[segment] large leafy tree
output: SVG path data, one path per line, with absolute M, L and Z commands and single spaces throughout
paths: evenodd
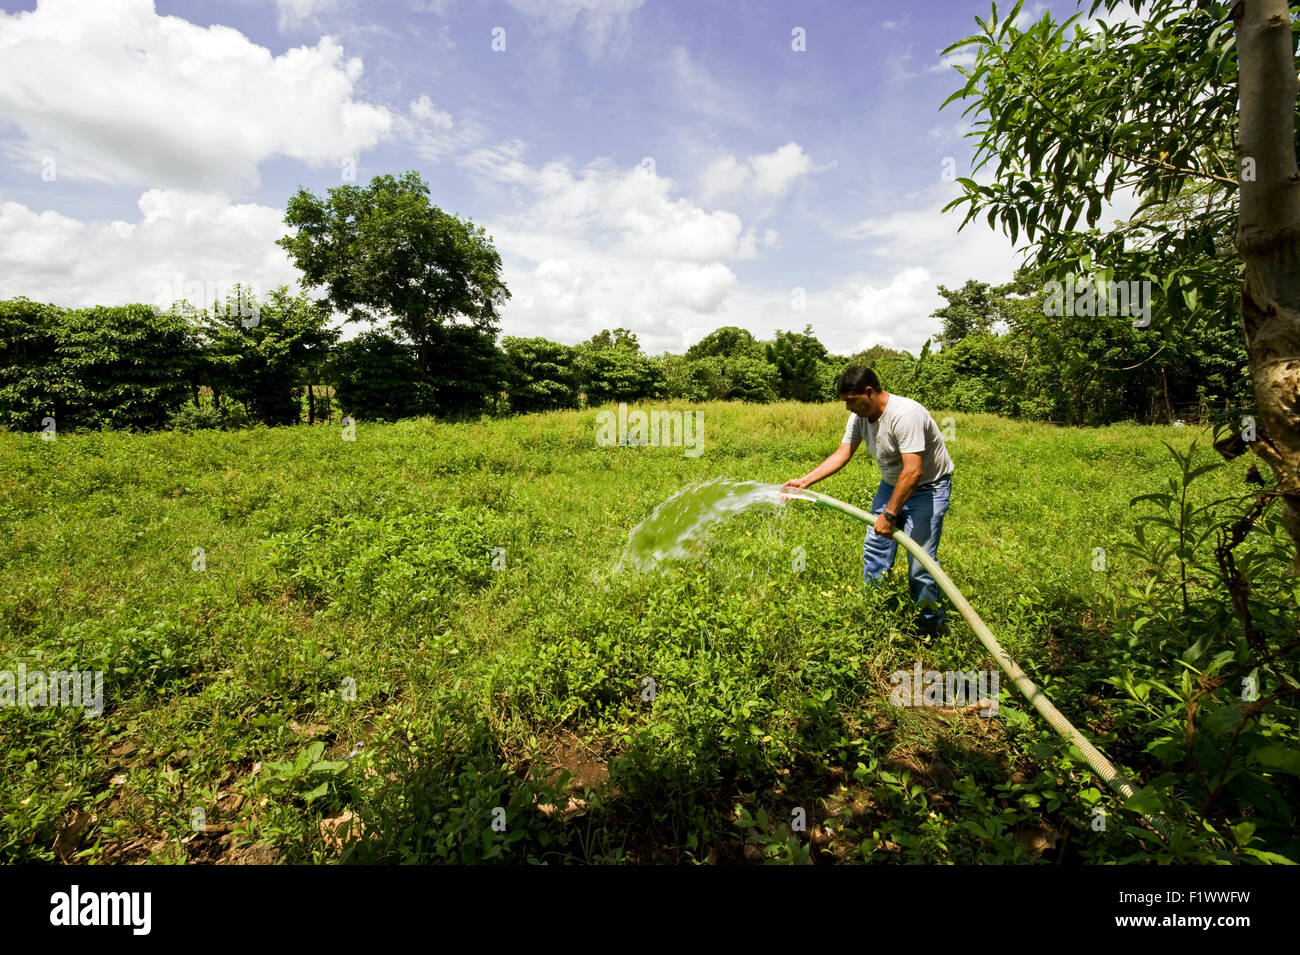
M 733 325 L 718 328 L 690 347 L 683 356 L 674 356 L 666 362 L 670 395 L 696 401 L 715 400 L 736 400 L 765 403 L 777 400 L 779 381 L 777 371 L 766 359 L 764 346 L 747 330 Z
M 682 398 L 693 401 L 732 400 L 760 403 L 776 402 L 778 395 L 778 381 L 776 369 L 762 357 L 740 351 L 729 355 L 712 355 L 691 359 L 680 356 L 669 356 L 664 360 L 668 396 Z
M 937 286 L 939 293 L 947 300 L 947 304 L 933 312 L 931 316 L 943 319 L 942 340 L 945 346 L 954 345 L 972 333 L 989 332 L 1000 317 L 988 284 L 970 278 L 960 289 L 950 289 L 942 285 Z
M 288 201 L 285 223 L 297 231 L 278 240 L 301 271 L 304 287 L 325 287 L 330 305 L 350 321 L 387 320 L 413 343 L 419 368 L 437 385 L 436 372 L 460 367 L 466 355 L 477 361 L 483 349 L 466 340 L 470 335 L 494 342 L 500 306 L 510 295 L 500 276 L 501 260 L 484 229 L 430 204 L 427 186 L 414 170 L 399 179 L 389 175 L 376 176 L 367 187 L 348 185 L 332 188 L 324 199 L 303 188 Z M 473 395 L 474 389 L 452 381 L 443 391 Z
M 813 335 L 811 325 L 806 325 L 802 333 L 778 330 L 774 340 L 765 346 L 766 360 L 776 368 L 779 382 L 778 391 L 780 398 L 802 401 L 819 401 L 824 400 L 822 366 L 829 358 L 829 353 L 823 344 Z
M 1031 280 L 1032 273 L 1022 272 L 1012 283 L 988 290 L 993 307 L 1006 324 L 1005 339 L 1013 359 L 1002 387 L 1011 401 L 999 411 L 1078 424 L 1100 424 L 1122 419 L 1167 420 L 1174 410 L 1200 403 L 1215 405 L 1225 399 L 1239 400 L 1245 356 L 1233 323 L 1224 315 L 1211 312 L 1185 329 L 1134 327 L 1132 320 L 1087 320 L 1045 312 L 1043 288 Z M 946 349 L 936 360 L 941 365 L 954 349 Z
M 396 339 L 380 330 L 369 330 L 338 344 L 331 354 L 328 373 L 335 385 L 339 408 L 344 414 L 366 420 L 396 420 L 401 418 L 433 413 L 435 400 L 432 389 L 423 377 L 410 344 Z
M 635 334 L 623 327 L 612 330 L 604 330 L 576 347 L 574 367 L 578 385 L 588 407 L 614 401 L 632 401 L 640 399 L 665 397 L 667 390 L 667 381 L 662 361 L 643 353 Z
M 507 363 L 493 335 L 483 334 L 477 327 L 456 323 L 449 323 L 437 327 L 431 336 L 433 362 L 431 366 L 424 366 L 424 373 L 432 384 L 433 413 L 443 417 L 472 419 L 495 410 L 507 373 Z
M 637 352 L 641 350 L 636 334 L 627 329 L 621 327 L 613 330 L 605 329 L 595 335 L 579 347 L 588 350 L 625 349 Z
M 881 345 L 872 345 L 855 353 L 850 357 L 844 360 L 839 364 L 859 364 L 874 368 L 876 364 L 887 359 L 906 359 L 911 358 L 906 352 Z
M 1081 12 L 1059 24 L 1049 12 L 1023 29 L 1017 25 L 1023 0 L 1004 18 L 977 19 L 982 31 L 948 48 L 975 47 L 976 61 L 969 69 L 958 67 L 968 80 L 950 99 L 972 98 L 966 113 L 976 114 L 976 171 L 993 161 L 992 183 L 960 178 L 964 193 L 949 206 L 967 206 L 964 224 L 979 215 L 1030 242 L 1034 264 L 1048 277 L 1103 263 L 1102 276 L 1150 280 L 1158 290 L 1153 327 L 1171 323 L 1186 328 L 1212 310 L 1239 308 L 1258 420 L 1251 449 L 1272 467 L 1285 504 L 1283 522 L 1297 545 L 1291 573 L 1300 573 L 1300 262 L 1300 173 L 1297 169 L 1295 21 L 1286 0 L 1129 0 L 1143 20 L 1124 19 L 1084 29 Z M 1186 215 L 1164 220 L 1141 216 L 1112 228 L 1099 229 L 1104 205 L 1121 188 L 1131 188 L 1146 208 L 1171 202 L 1191 186 L 1198 192 Z M 1226 233 L 1234 233 L 1241 262 L 1240 283 L 1225 278 L 1215 243 Z M 1118 11 L 1120 0 L 1092 0 L 1087 16 Z
M 734 326 L 726 326 L 717 329 L 689 348 L 684 356 L 691 361 L 711 357 L 730 357 L 734 355 L 742 355 L 754 358 L 764 358 L 764 348 L 748 330 Z
M 958 289 L 939 288 L 950 303 L 936 313 L 945 319 L 945 348 L 921 362 L 897 353 L 862 362 L 877 368 L 887 386 L 936 408 L 988 412 L 1075 424 L 1101 424 L 1128 419 L 1168 421 L 1173 413 L 1216 409 L 1226 401 L 1240 405 L 1248 388 L 1245 382 L 1246 359 L 1238 327 L 1229 315 L 1211 312 L 1185 329 L 1135 327 L 1131 321 L 1090 320 L 1061 314 L 1045 306 L 1045 291 L 1032 270 L 1021 270 L 1012 282 L 996 287 L 970 280 Z

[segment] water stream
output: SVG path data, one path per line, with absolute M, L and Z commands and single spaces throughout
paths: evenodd
M 688 559 L 697 556 L 687 546 L 702 540 L 713 526 L 740 512 L 759 505 L 783 506 L 787 499 L 798 497 L 799 491 L 778 485 L 751 481 L 740 482 L 716 478 L 705 483 L 689 485 L 657 506 L 652 513 L 629 533 L 628 543 L 615 571 L 631 569 L 643 572 L 651 570 L 665 560 Z

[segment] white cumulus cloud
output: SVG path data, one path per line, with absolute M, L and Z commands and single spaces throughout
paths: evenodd
M 706 167 L 702 176 L 702 193 L 706 201 L 721 195 L 752 192 L 763 198 L 774 198 L 785 194 L 799 178 L 819 169 L 797 143 L 790 142 L 769 153 L 753 155 L 741 162 L 731 155 L 718 158 Z
M 703 263 L 751 254 L 755 241 L 751 233 L 744 233 L 739 215 L 722 209 L 708 212 L 682 198 L 672 199 L 673 181 L 641 166 L 621 169 L 607 160 L 598 160 L 575 172 L 569 163 L 553 161 L 537 167 L 524 163 L 518 143 L 473 151 L 462 161 L 465 167 L 488 188 L 504 188 L 518 210 L 505 219 L 513 227 L 551 235 L 580 236 L 634 256 Z
M 920 343 L 938 329 L 939 321 L 928 316 L 945 302 L 937 292 L 935 279 L 925 267 L 916 266 L 899 271 L 886 283 L 873 284 L 864 280 L 850 279 L 830 293 L 831 311 L 834 316 L 835 340 L 848 343 L 844 350 L 849 353 L 877 344 L 915 351 Z
M 707 211 L 674 194 L 674 183 L 646 166 L 621 167 L 602 159 L 580 168 L 559 160 L 537 165 L 526 162 L 524 144 L 513 142 L 471 152 L 461 162 L 483 190 L 497 193 L 512 211 L 485 224 L 503 256 L 503 269 L 513 297 L 503 311 L 503 330 L 510 334 L 544 335 L 558 341 L 580 342 L 603 328 L 634 327 L 647 350 L 682 349 L 695 339 L 687 337 L 702 324 L 701 316 L 724 315 L 738 279 L 726 262 L 753 257 L 779 240 L 775 230 L 745 229 L 739 215 L 725 210 Z
M 222 290 L 239 281 L 263 293 L 282 284 L 296 291 L 297 272 L 274 241 L 286 233 L 281 210 L 255 204 L 237 204 L 220 195 L 153 188 L 139 198 L 140 217 L 134 221 L 82 221 L 51 211 L 38 211 L 13 201 L 0 203 L 0 300 L 19 296 L 69 307 L 131 303 L 157 304 L 160 286 L 181 289 L 193 284 Z M 175 298 L 189 298 L 189 294 L 178 294 L 159 304 L 170 305 Z
M 7 151 L 33 166 L 53 156 L 60 178 L 227 192 L 258 185 L 258 163 L 273 156 L 288 156 L 317 166 L 334 163 L 372 147 L 390 134 L 396 119 L 387 109 L 355 100 L 353 87 L 363 71 L 360 59 L 346 57 L 342 45 L 326 36 L 313 47 L 297 47 L 277 57 L 228 26 L 201 27 L 177 17 L 157 15 L 152 0 L 41 0 L 36 11 L 0 16 L 0 114 L 20 130 L 21 139 L 4 143 Z

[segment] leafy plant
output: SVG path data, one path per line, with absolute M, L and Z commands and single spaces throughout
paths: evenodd
M 1145 588 L 1129 587 L 1109 658 L 1124 671 L 1105 680 L 1124 690 L 1137 705 L 1131 714 L 1134 743 L 1144 749 L 1160 770 L 1144 789 L 1142 806 L 1172 813 L 1197 839 L 1180 850 L 1194 858 L 1210 853 L 1220 858 L 1247 858 L 1265 862 L 1300 861 L 1300 843 L 1295 836 L 1295 804 L 1300 795 L 1300 712 L 1294 705 L 1300 690 L 1295 675 L 1300 646 L 1294 631 L 1295 590 L 1281 572 L 1286 560 L 1273 528 L 1255 528 L 1270 495 L 1260 495 L 1246 516 L 1233 521 L 1231 504 L 1242 505 L 1241 494 L 1202 501 L 1191 488 L 1197 480 L 1221 467 L 1223 462 L 1194 463 L 1195 443 L 1184 453 L 1167 445 L 1179 471 L 1169 482 L 1169 491 L 1138 495 L 1130 503 L 1155 505 L 1134 524 L 1135 542 L 1123 548 L 1146 563 L 1152 574 Z M 1277 850 L 1260 848 L 1258 832 Z M 1245 542 L 1252 527 L 1259 540 Z
M 322 759 L 325 748 L 325 742 L 317 741 L 310 744 L 291 762 L 263 762 L 256 788 L 259 792 L 268 793 L 280 798 L 297 798 L 309 805 L 329 792 L 332 786 L 336 786 L 349 765 L 346 760 L 328 760 Z

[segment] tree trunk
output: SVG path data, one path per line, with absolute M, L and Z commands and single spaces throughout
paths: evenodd
M 1239 59 L 1239 144 L 1240 207 L 1236 245 L 1245 263 L 1242 292 L 1243 330 L 1257 406 L 1256 439 L 1249 446 L 1274 469 L 1283 499 L 1283 524 L 1298 548 L 1288 573 L 1300 576 L 1300 178 L 1294 144 L 1297 78 L 1288 0 L 1243 0 L 1233 9 Z
M 313 387 L 309 382 L 308 389 L 308 403 L 309 425 L 314 424 L 315 419 L 314 396 L 314 391 Z
M 1088 387 L 1095 376 L 1095 372 L 1088 374 L 1075 388 L 1070 415 L 1071 423 L 1077 426 L 1082 426 L 1086 420 L 1083 406 L 1084 397 Z

